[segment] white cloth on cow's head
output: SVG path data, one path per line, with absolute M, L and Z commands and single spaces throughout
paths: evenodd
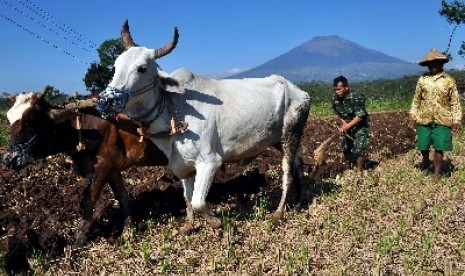
M 121 91 L 111 86 L 107 86 L 107 87 L 99 96 L 96 107 L 99 113 L 104 117 L 106 117 L 110 115 L 114 115 L 124 108 L 129 98 L 128 92 Z

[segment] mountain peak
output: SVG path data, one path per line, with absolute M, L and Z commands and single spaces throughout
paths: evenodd
M 354 42 L 345 39 L 337 35 L 330 35 L 326 36 L 316 36 L 285 53 L 257 67 L 231 77 L 233 78 L 254 77 L 263 77 L 273 74 L 279 74 L 295 82 L 301 82 L 317 80 L 328 81 L 338 75 L 343 74 L 353 81 L 357 81 L 381 78 L 395 78 L 410 74 L 417 74 L 421 69 L 419 66 L 385 54 L 375 50 L 364 47 Z
M 354 43 L 344 39 L 337 35 L 331 35 L 327 36 L 316 36 L 308 41 L 293 49 L 310 51 L 325 54 L 333 54 L 335 50 L 339 50 L 348 49 L 354 47 L 362 47 Z

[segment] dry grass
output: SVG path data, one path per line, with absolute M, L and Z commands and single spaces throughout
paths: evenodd
M 257 194 L 255 207 L 247 213 L 238 213 L 224 205 L 216 209 L 223 218 L 224 225 L 222 230 L 212 230 L 200 220 L 196 221 L 202 225 L 190 236 L 177 235 L 178 222 L 173 218 L 147 222 L 148 228 L 143 234 L 127 231 L 120 242 L 113 243 L 103 239 L 84 248 L 69 250 L 61 260 L 51 260 L 39 255 L 29 259 L 36 275 L 48 274 L 65 275 L 73 274 L 88 275 L 154 275 L 159 274 L 242 275 L 343 275 L 393 274 L 398 275 L 455 275 L 465 273 L 465 157 L 460 155 L 465 149 L 465 130 L 453 139 L 455 150 L 445 155 L 455 168 L 452 174 L 434 183 L 432 176 L 426 176 L 413 167 L 420 159 L 419 153 L 413 150 L 395 159 L 386 159 L 374 170 L 366 173 L 362 182 L 353 171 L 348 171 L 334 179 L 324 179 L 315 183 L 307 183 L 304 190 L 308 203 L 299 211 L 290 210 L 281 226 L 273 227 L 270 221 L 270 196 L 265 193 Z

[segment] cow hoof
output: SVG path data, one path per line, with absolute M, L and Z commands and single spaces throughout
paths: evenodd
M 181 228 L 180 226 L 179 233 L 179 234 L 184 235 L 188 235 L 192 232 L 193 228 L 191 223 L 186 222 Z
M 278 226 L 280 225 L 283 218 L 283 213 L 281 212 L 276 212 L 274 214 L 273 213 L 272 222 L 274 226 Z
M 93 222 L 89 221 L 83 220 L 80 224 L 77 237 L 76 240 L 77 245 L 80 246 L 84 246 L 87 242 L 89 233 L 91 233 L 92 223 Z
M 135 229 L 133 227 L 129 226 L 128 227 L 124 227 L 123 231 L 121 235 L 122 239 L 128 241 L 132 241 L 134 239 L 135 235 Z
M 76 242 L 77 246 L 81 247 L 85 245 L 87 242 L 87 234 L 81 231 L 80 231 L 76 239 Z
M 218 218 L 211 216 L 206 216 L 205 218 L 208 224 L 214 229 L 218 229 L 222 227 L 222 221 Z

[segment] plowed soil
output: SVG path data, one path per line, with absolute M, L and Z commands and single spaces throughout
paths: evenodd
M 75 244 L 78 226 L 82 215 L 80 201 L 86 180 L 77 177 L 72 171 L 72 167 L 65 156 L 53 156 L 43 162 L 32 164 L 18 172 L 9 170 L 0 162 L 0 265 L 11 271 L 23 271 L 28 269 L 28 257 L 38 251 L 52 258 L 62 256 L 65 246 Z M 172 216 L 181 223 L 184 219 L 184 211 L 185 205 L 179 180 L 171 174 L 168 168 L 160 167 L 136 167 L 123 172 L 130 197 L 130 206 L 137 232 L 145 229 L 144 222 L 147 218 L 162 219 Z M 280 153 L 271 149 L 258 157 L 251 165 L 243 167 L 233 164 L 224 166 L 216 177 L 208 198 L 210 204 L 232 204 L 237 208 L 251 208 L 246 203 L 263 188 L 267 190 L 275 197 L 279 199 Z M 371 114 L 371 132 L 369 154 L 369 160 L 366 165 L 367 169 L 371 169 L 384 160 L 406 152 L 414 147 L 415 133 L 406 127 L 407 111 L 394 111 Z M 101 239 L 115 239 L 121 234 L 122 222 L 118 220 L 120 214 L 117 202 L 113 201 L 113 195 L 107 186 L 96 208 L 96 224 L 91 234 L 90 241 Z M 313 155 L 313 151 L 323 141 L 336 132 L 334 117 L 312 118 L 307 123 L 301 143 L 301 153 L 307 164 Z M 319 177 L 334 177 L 343 171 L 337 140 L 327 149 L 324 161 L 319 171 Z M 310 170 L 312 166 L 306 165 L 305 170 Z

